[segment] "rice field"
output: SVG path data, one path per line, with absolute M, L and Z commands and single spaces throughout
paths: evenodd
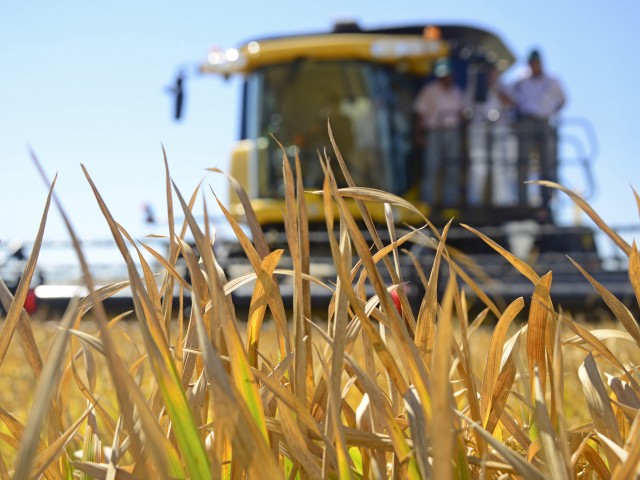
M 354 197 L 366 219 L 368 201 L 413 208 L 399 197 L 355 186 L 339 190 L 329 163 L 322 160 L 326 180 L 321 194 L 326 212 L 340 211 L 339 219 L 327 215 L 330 245 L 337 271 L 332 302 L 322 316 L 311 315 L 309 261 L 304 198 L 297 162 L 285 158 L 287 239 L 294 268 L 277 274 L 292 276 L 295 288 L 292 308 L 286 311 L 274 275 L 284 251 L 261 251 L 258 225 L 251 243 L 230 215 L 226 215 L 254 271 L 238 279 L 226 279 L 216 260 L 208 230 L 201 230 L 191 213 L 197 195 L 185 198 L 172 182 L 166 165 L 169 253 L 151 252 L 164 269 L 160 285 L 139 251 L 144 274 L 140 277 L 128 247 L 151 250 L 134 242 L 111 215 L 89 173 L 82 167 L 130 272 L 129 285 L 134 293 L 134 311 L 114 318 L 100 303 L 123 285 L 95 289 L 85 263 L 85 278 L 92 295 L 69 308 L 59 320 L 30 319 L 22 307 L 52 202 L 67 216 L 51 190 L 23 283 L 13 299 L 0 287 L 0 298 L 9 306 L 0 333 L 0 479 L 9 478 L 366 478 L 632 478 L 638 475 L 640 452 L 640 380 L 636 371 L 640 355 L 640 329 L 632 313 L 608 293 L 601 292 L 611 309 L 611 322 L 590 324 L 557 308 L 549 293 L 553 274 L 539 275 L 523 261 L 503 252 L 513 266 L 531 281 L 531 298 L 519 298 L 501 310 L 490 302 L 477 314 L 472 314 L 446 245 L 447 228 L 428 231 L 439 241 L 433 268 L 424 268 L 425 298 L 415 309 L 405 296 L 392 260 L 408 237 L 371 249 L 344 201 Z M 248 310 L 237 312 L 228 293 L 249 281 L 256 284 Z M 621 241 L 629 260 L 629 277 L 638 297 L 640 290 L 638 249 Z M 172 307 L 175 288 L 189 291 L 194 305 L 189 311 Z M 440 262 L 452 271 L 444 294 L 436 290 Z M 178 210 L 186 217 L 184 228 L 174 232 L 172 219 Z M 175 268 L 180 255 L 187 262 L 189 282 Z M 596 221 L 595 213 L 573 193 L 579 206 Z M 194 237 L 199 257 L 184 239 L 187 231 Z M 375 294 L 367 296 L 364 283 L 372 285 Z M 384 283 L 381 268 L 393 279 Z M 616 236 L 600 221 L 604 233 Z

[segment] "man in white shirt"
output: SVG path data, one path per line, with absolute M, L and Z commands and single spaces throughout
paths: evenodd
M 467 129 L 469 163 L 467 177 L 467 203 L 471 206 L 491 205 L 503 207 L 512 206 L 517 203 L 516 178 L 517 169 L 513 160 L 517 155 L 517 141 L 512 131 L 512 103 L 505 91 L 505 87 L 500 80 L 500 73 L 494 64 L 476 64 L 475 75 L 471 76 L 465 93 L 467 97 L 465 110 L 470 118 Z M 480 82 L 486 82 L 484 87 Z
M 537 165 L 537 169 L 542 179 L 556 181 L 556 131 L 552 123 L 556 115 L 565 104 L 566 98 L 559 81 L 544 72 L 540 53 L 534 49 L 529 55 L 528 60 L 530 71 L 529 75 L 516 82 L 512 89 L 511 96 L 518 115 L 519 150 L 518 167 L 518 183 L 519 203 L 528 205 L 532 204 L 532 199 L 527 198 L 527 187 L 524 182 L 530 179 L 533 166 Z M 551 193 L 550 189 L 545 188 L 541 190 L 542 207 L 548 207 Z
M 435 61 L 433 73 L 436 79 L 423 87 L 418 94 L 413 105 L 413 110 L 418 116 L 420 122 L 418 126 L 420 141 L 425 142 L 421 194 L 421 199 L 428 203 L 446 207 L 455 207 L 460 203 L 461 178 L 463 159 L 462 139 L 461 128 L 462 124 L 463 94 L 460 88 L 454 83 L 452 67 L 449 59 L 443 58 Z

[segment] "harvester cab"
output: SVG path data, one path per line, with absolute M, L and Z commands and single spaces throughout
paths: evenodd
M 428 25 L 364 30 L 353 24 L 339 24 L 329 33 L 299 35 L 249 41 L 238 49 L 211 52 L 201 68 L 202 72 L 225 76 L 240 75 L 244 78 L 240 140 L 232 154 L 230 173 L 244 185 L 262 224 L 280 223 L 281 202 L 284 196 L 281 143 L 289 154 L 298 151 L 307 189 L 320 188 L 323 176 L 317 152 L 334 154 L 326 127 L 329 122 L 338 148 L 357 185 L 382 189 L 410 200 L 431 219 L 473 219 L 475 224 L 501 224 L 507 221 L 537 218 L 552 221 L 553 212 L 534 190 L 525 198 L 518 198 L 515 172 L 517 168 L 516 120 L 509 108 L 490 104 L 489 97 L 497 76 L 515 63 L 512 53 L 496 35 L 483 29 L 463 26 Z M 434 76 L 433 65 L 444 56 L 450 60 L 455 83 L 465 92 L 464 134 L 460 136 L 463 167 L 456 181 L 461 199 L 454 205 L 442 205 L 434 191 L 433 201 L 422 201 L 423 155 L 425 146 L 420 141 L 413 105 L 419 89 Z M 556 137 L 548 146 L 552 156 L 550 163 L 558 170 Z M 526 178 L 535 179 L 540 169 L 534 157 Z M 232 211 L 241 211 L 241 206 L 232 191 L 230 201 Z M 592 146 L 576 145 L 584 165 L 584 152 Z M 411 218 L 398 218 L 399 222 L 411 222 Z M 587 169 L 581 176 L 590 180 Z
M 225 77 L 236 75 L 243 77 L 240 136 L 231 156 L 229 173 L 245 188 L 257 218 L 269 238 L 286 245 L 283 235 L 284 185 L 282 169 L 283 147 L 290 159 L 299 156 L 305 191 L 321 189 L 324 176 L 318 156 L 335 157 L 328 131 L 329 124 L 337 147 L 357 185 L 387 191 L 408 200 L 437 226 L 455 216 L 456 222 L 484 228 L 494 240 L 527 258 L 535 252 L 541 269 L 557 268 L 558 259 L 570 254 L 592 266 L 600 263 L 591 228 L 583 227 L 559 227 L 553 205 L 535 184 L 527 187 L 526 195 L 518 194 L 519 142 L 524 142 L 518 119 L 507 106 L 500 107 L 488 102 L 498 76 L 514 64 L 514 55 L 499 37 L 486 29 L 456 25 L 420 25 L 365 29 L 350 23 L 338 25 L 328 32 L 249 40 L 238 48 L 211 51 L 199 71 Z M 453 205 L 443 204 L 437 190 L 425 196 L 425 148 L 419 137 L 414 101 L 423 84 L 433 80 L 435 64 L 446 57 L 455 83 L 464 93 L 463 120 L 458 138 L 461 168 L 453 179 L 459 200 Z M 549 175 L 566 185 L 561 170 L 579 166 L 570 179 L 583 178 L 581 185 L 567 187 L 584 191 L 593 190 L 588 159 L 596 148 L 588 123 L 566 123 L 583 131 L 562 136 L 563 124 L 551 125 L 543 149 L 550 166 Z M 504 265 L 482 240 L 457 227 L 448 235 L 448 243 L 473 256 L 477 262 L 502 278 Z M 319 231 L 326 225 L 320 196 L 307 196 L 307 207 L 312 243 L 315 224 Z M 422 218 L 407 210 L 397 210 L 395 218 L 398 225 L 422 226 Z M 542 152 L 527 159 L 526 179 L 533 180 L 540 178 Z M 245 212 L 234 190 L 230 188 L 229 210 L 240 219 Z M 418 246 L 414 252 L 421 261 L 428 262 L 434 252 Z M 372 220 L 385 224 L 383 205 L 371 209 Z M 320 232 L 311 250 L 318 254 L 327 248 Z M 508 297 L 521 294 L 510 280 L 509 291 L 497 289 Z M 346 185 L 338 167 L 333 169 L 339 184 Z M 569 288 L 564 300 L 568 302 L 577 290 Z M 442 178 L 432 184 L 441 191 Z M 562 158 L 567 151 L 571 161 Z

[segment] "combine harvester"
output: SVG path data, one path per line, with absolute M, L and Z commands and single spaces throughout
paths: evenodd
M 484 291 L 504 300 L 532 296 L 533 285 L 476 235 L 458 225 L 467 223 L 532 265 L 541 274 L 553 270 L 552 299 L 568 308 L 592 308 L 601 298 L 566 256 L 570 256 L 627 305 L 634 304 L 625 261 L 616 263 L 599 252 L 594 229 L 579 225 L 562 225 L 557 217 L 564 194 L 556 190 L 552 201 L 545 201 L 540 186 L 530 185 L 527 200 L 518 200 L 515 170 L 518 162 L 518 141 L 524 141 L 517 119 L 508 113 L 484 109 L 493 75 L 509 69 L 515 58 L 503 41 L 488 30 L 468 26 L 427 24 L 365 29 L 354 23 L 342 23 L 328 32 L 253 39 L 234 49 L 212 51 L 198 70 L 203 74 L 242 78 L 240 138 L 231 155 L 229 172 L 244 188 L 272 249 L 287 248 L 284 232 L 284 188 L 281 144 L 291 161 L 299 154 L 305 191 L 320 190 L 324 178 L 317 152 L 326 152 L 335 158 L 326 125 L 329 118 L 335 142 L 356 184 L 389 192 L 408 200 L 440 229 L 451 217 L 455 219 L 446 244 L 468 255 L 494 282 L 483 286 Z M 451 59 L 455 82 L 470 95 L 462 149 L 464 167 L 457 181 L 462 200 L 454 209 L 420 201 L 423 153 L 417 136 L 413 101 L 424 82 L 433 76 L 433 67 L 442 56 Z M 589 123 L 580 119 L 563 119 L 555 125 L 547 147 L 559 182 L 570 188 L 592 194 L 594 187 L 590 166 L 597 146 Z M 321 195 L 306 195 L 312 257 L 311 275 L 336 279 L 327 237 Z M 232 279 L 250 268 L 240 248 L 228 244 L 219 259 Z M 422 295 L 421 283 L 407 256 L 403 262 L 409 297 L 419 301 Z M 434 249 L 419 241 L 409 248 L 428 273 L 434 257 Z M 397 227 L 421 227 L 425 222 L 407 209 L 394 211 Z M 228 209 L 241 221 L 245 212 L 238 197 L 231 188 Z M 384 209 L 379 205 L 370 209 L 380 233 L 387 231 Z M 532 158 L 529 179 L 538 179 L 540 170 Z M 176 112 L 181 111 L 181 76 L 177 85 Z M 343 187 L 347 185 L 335 160 L 332 167 Z M 284 278 L 280 286 L 284 296 L 292 293 Z M 322 302 L 320 289 L 315 299 Z
M 201 74 L 242 78 L 240 136 L 230 158 L 229 172 L 245 190 L 271 248 L 287 248 L 283 215 L 284 208 L 283 149 L 291 160 L 299 155 L 305 191 L 320 190 L 324 177 L 318 156 L 322 152 L 335 159 L 327 128 L 329 119 L 337 146 L 356 185 L 388 192 L 407 200 L 440 230 L 449 219 L 455 218 L 446 241 L 451 250 L 463 252 L 494 281 L 482 285 L 482 290 L 498 301 L 533 295 L 533 285 L 480 238 L 460 225 L 470 225 L 533 266 L 540 275 L 553 270 L 552 299 L 565 308 L 592 308 L 601 298 L 566 256 L 570 256 L 629 307 L 635 302 L 623 254 L 619 263 L 601 252 L 596 230 L 586 225 L 564 225 L 558 212 L 567 198 L 559 191 L 547 202 L 538 185 L 530 185 L 526 201 L 517 199 L 518 142 L 524 140 L 515 116 L 485 108 L 493 75 L 508 70 L 515 58 L 503 41 L 488 30 L 468 26 L 431 24 L 365 29 L 353 23 L 342 23 L 329 32 L 256 39 L 226 51 L 212 51 L 198 69 Z M 456 83 L 468 93 L 467 123 L 462 136 L 463 171 L 456 179 L 461 201 L 453 208 L 443 208 L 435 202 L 422 202 L 423 156 L 412 105 L 421 86 L 433 76 L 433 67 L 441 57 L 449 57 Z M 587 194 L 594 189 L 590 167 L 597 145 L 588 121 L 564 118 L 554 126 L 548 149 L 558 183 Z M 321 195 L 306 194 L 312 256 L 310 274 L 333 282 L 336 277 L 329 246 Z M 428 273 L 436 253 L 423 234 L 420 241 L 402 246 L 413 255 L 401 255 L 401 267 L 409 300 L 420 302 L 424 289 L 410 258 L 415 257 Z M 218 260 L 232 279 L 251 269 L 237 242 L 216 242 Z M 405 231 L 424 226 L 423 217 L 405 209 L 393 209 L 396 227 Z M 384 208 L 380 203 L 369 210 L 385 242 L 390 242 Z M 46 284 L 35 291 L 39 303 L 69 300 L 53 293 L 62 290 Z M 245 216 L 238 194 L 231 188 L 227 207 L 240 222 Z M 184 74 L 179 75 L 175 84 L 177 118 L 182 110 Z M 322 289 L 311 291 L 316 305 L 323 305 L 331 295 Z M 279 278 L 283 298 L 293 294 L 285 276 Z M 238 302 L 251 296 L 252 286 L 235 292 Z M 347 185 L 336 161 L 331 162 L 341 187 Z M 529 178 L 538 179 L 540 170 L 532 158 Z M 285 256 L 279 267 L 290 268 Z

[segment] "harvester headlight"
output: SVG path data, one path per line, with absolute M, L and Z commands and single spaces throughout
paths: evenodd
M 231 48 L 224 51 L 218 48 L 216 48 L 211 51 L 207 57 L 207 61 L 211 71 L 222 73 L 226 75 L 242 69 L 246 64 L 246 55 L 241 54 L 239 50 L 235 48 Z
M 238 50 L 234 48 L 233 48 L 226 50 L 225 57 L 228 62 L 236 62 L 240 58 L 240 54 Z
M 257 55 L 260 51 L 260 45 L 259 43 L 255 41 L 251 41 L 247 46 L 247 50 L 250 55 Z
M 224 63 L 225 61 L 225 55 L 222 51 L 216 50 L 211 52 L 210 52 L 207 58 L 209 64 L 214 65 L 220 65 Z

